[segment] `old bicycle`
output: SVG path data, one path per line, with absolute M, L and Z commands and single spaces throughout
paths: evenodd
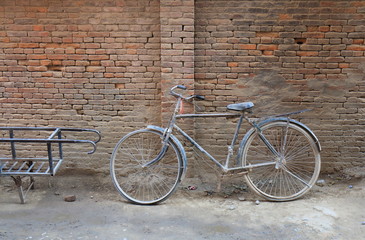
M 180 141 L 173 134 L 173 130 L 178 132 L 225 172 L 239 172 L 243 173 L 248 186 L 257 194 L 268 200 L 275 201 L 287 201 L 299 198 L 305 194 L 316 183 L 320 170 L 320 156 L 321 146 L 315 134 L 301 122 L 291 119 L 290 115 L 297 114 L 305 111 L 300 111 L 257 120 L 253 120 L 247 117 L 254 105 L 251 101 L 227 105 L 227 109 L 237 113 L 225 113 L 179 114 L 179 110 L 183 101 L 191 101 L 195 99 L 204 100 L 203 96 L 195 95 L 186 97 L 174 90 L 186 90 L 185 86 L 179 85 L 172 88 L 169 93 L 177 99 L 174 112 L 166 129 L 156 126 L 148 126 L 144 129 L 133 131 L 126 135 L 117 143 L 112 155 L 110 165 L 111 174 L 114 185 L 122 196 L 133 203 L 142 204 L 154 204 L 166 200 L 174 191 L 184 176 L 187 165 L 186 151 Z M 228 150 L 227 157 L 223 165 L 217 160 L 177 125 L 176 120 L 182 118 L 190 118 L 192 117 L 237 117 L 238 119 L 235 132 Z M 240 128 L 245 119 L 252 127 L 243 137 L 237 150 L 237 157 L 233 158 L 234 154 L 234 148 Z M 230 161 L 235 161 L 235 167 L 230 167 Z

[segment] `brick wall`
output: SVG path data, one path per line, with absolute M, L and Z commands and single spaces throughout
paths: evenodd
M 163 89 L 162 94 L 162 118 L 164 123 L 166 123 L 170 116 L 175 98 L 170 96 L 168 91 L 173 85 L 182 84 L 193 90 L 194 82 L 194 0 L 182 0 L 178 1 L 174 0 L 166 0 L 164 1 L 160 1 L 160 18 L 161 40 L 161 88 Z
M 301 121 L 309 125 L 319 137 L 323 147 L 322 157 L 326 171 L 348 167 L 364 165 L 364 100 L 365 90 L 364 77 L 365 1 L 294 1 L 284 0 L 278 1 L 262 0 L 257 1 L 183 0 L 124 0 L 102 1 L 93 0 L 57 1 L 1 0 L 0 8 L 0 125 L 5 126 L 55 126 L 95 128 L 102 132 L 103 138 L 95 155 L 89 156 L 73 153 L 63 167 L 94 169 L 107 172 L 109 158 L 114 145 L 124 133 L 151 123 L 159 125 L 166 120 L 173 99 L 164 93 L 173 85 L 184 83 L 206 97 L 207 101 L 197 103 L 206 111 L 226 111 L 225 106 L 230 103 L 249 100 L 255 102 L 257 116 L 307 108 L 314 110 L 299 117 Z M 221 120 L 195 120 L 196 135 L 199 140 L 215 149 L 218 155 L 226 151 L 227 133 L 233 132 L 234 121 L 225 122 Z M 184 126 L 191 126 L 191 122 L 187 121 Z
M 364 95 L 364 75 L 365 1 L 241 1 L 197 0 L 195 6 L 195 86 L 198 92 L 207 96 L 210 102 L 204 104 L 207 111 L 224 111 L 225 105 L 231 102 L 252 100 L 256 105 L 255 115 L 260 116 L 267 114 L 280 113 L 297 109 L 309 108 L 314 110 L 298 117 L 312 128 L 318 136 L 323 146 L 322 158 L 324 169 L 328 171 L 350 167 L 364 165 Z M 216 133 L 215 138 L 222 139 L 225 133 L 218 130 L 222 127 L 219 122 L 216 127 L 205 127 L 204 131 L 210 130 L 211 134 Z M 203 141 L 210 142 L 207 135 Z M 203 134 L 196 134 L 203 138 Z
M 102 132 L 103 140 L 98 147 L 98 151 L 90 157 L 84 154 L 65 154 L 71 161 L 65 161 L 65 167 L 85 168 L 107 170 L 110 154 L 119 137 L 133 129 L 145 126 L 147 121 L 159 125 L 161 108 L 160 83 L 161 74 L 159 1 L 99 1 L 95 0 L 81 1 L 0 1 L 0 121 L 2 126 L 45 126 L 95 128 Z

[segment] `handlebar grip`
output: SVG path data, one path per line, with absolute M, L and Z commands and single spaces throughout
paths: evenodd
M 187 87 L 183 85 L 177 85 L 176 87 L 180 89 L 185 90 L 187 89 Z
M 201 95 L 195 95 L 194 97 L 199 100 L 205 100 L 205 97 Z

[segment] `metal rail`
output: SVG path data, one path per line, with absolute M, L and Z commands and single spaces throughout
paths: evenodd
M 87 153 L 92 155 L 96 150 L 96 144 L 100 141 L 101 137 L 100 132 L 93 129 L 71 128 L 30 127 L 0 127 L 0 131 L 4 134 L 8 134 L 9 137 L 5 138 L 0 138 L 0 143 L 10 143 L 10 156 L 0 157 L 0 176 L 8 176 L 12 177 L 19 191 L 19 195 L 22 203 L 24 203 L 26 195 L 30 188 L 33 186 L 34 182 L 33 176 L 37 176 L 48 175 L 52 176 L 56 173 L 63 161 L 63 144 L 89 144 L 92 146 L 92 150 Z M 45 144 L 47 150 L 46 157 L 19 157 L 18 146 L 25 143 L 40 145 Z M 82 132 L 86 134 L 90 133 L 94 135 L 91 140 L 87 139 L 81 139 L 63 138 L 63 133 Z M 26 191 L 23 190 L 23 185 L 22 178 L 30 176 L 30 183 L 28 187 L 26 187 Z M 15 137 L 18 135 L 26 134 L 24 133 L 32 134 L 32 139 L 30 138 Z M 49 134 L 47 137 L 33 137 L 37 134 L 44 133 L 44 135 Z

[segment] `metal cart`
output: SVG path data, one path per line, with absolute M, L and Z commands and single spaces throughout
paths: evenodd
M 0 131 L 4 137 L 7 134 L 8 138 L 0 138 L 0 144 L 11 147 L 10 149 L 2 150 L 1 154 L 6 152 L 5 157 L 0 157 L 0 176 L 10 176 L 13 180 L 18 189 L 20 199 L 21 203 L 25 203 L 25 199 L 28 192 L 34 185 L 34 176 L 55 175 L 63 161 L 63 144 L 72 144 L 76 143 L 91 144 L 93 149 L 87 153 L 90 154 L 94 153 L 96 149 L 96 144 L 100 141 L 101 137 L 100 132 L 92 129 L 70 128 L 31 127 L 0 127 Z M 86 139 L 79 139 L 65 138 L 63 134 L 72 135 L 81 135 Z M 29 178 L 29 183 L 25 184 L 23 178 Z M 44 156 L 39 157 L 37 152 L 43 152 Z M 95 140 L 88 140 L 89 135 L 95 135 L 90 137 Z M 28 153 L 33 156 L 27 156 Z

